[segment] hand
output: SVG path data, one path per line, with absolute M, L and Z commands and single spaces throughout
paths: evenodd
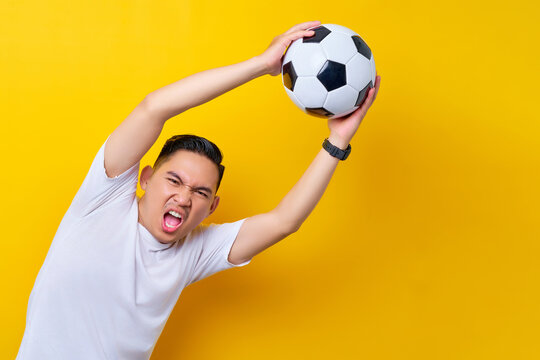
M 264 63 L 265 74 L 269 74 L 273 76 L 279 75 L 281 72 L 282 58 L 285 51 L 291 42 L 300 38 L 314 35 L 314 31 L 308 29 L 320 25 L 321 21 L 312 21 L 295 25 L 286 32 L 274 38 L 269 46 L 264 53 L 257 57 Z
M 329 141 L 336 146 L 344 150 L 348 145 L 360 125 L 368 110 L 374 102 L 380 87 L 381 76 L 376 76 L 375 87 L 369 90 L 367 97 L 360 108 L 359 108 L 349 115 L 342 117 L 328 120 L 328 125 L 330 132 Z

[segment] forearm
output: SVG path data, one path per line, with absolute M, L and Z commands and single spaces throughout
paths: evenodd
M 152 110 L 154 114 L 164 120 L 171 118 L 189 109 L 207 102 L 247 82 L 267 73 L 264 63 L 259 57 L 254 57 L 245 61 L 235 64 L 204 71 L 194 74 L 154 91 L 148 95 Z
M 322 148 L 297 183 L 293 187 L 274 210 L 281 220 L 282 224 L 291 232 L 298 230 L 301 225 L 313 210 L 323 195 L 332 177 L 339 162 L 339 160 L 331 155 Z M 349 143 L 331 136 L 329 140 L 337 146 L 344 150 Z

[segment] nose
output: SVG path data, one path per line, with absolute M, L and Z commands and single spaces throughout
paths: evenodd
M 175 194 L 174 199 L 180 206 L 190 206 L 191 204 L 191 200 L 192 192 L 190 188 L 186 186 L 180 186 Z

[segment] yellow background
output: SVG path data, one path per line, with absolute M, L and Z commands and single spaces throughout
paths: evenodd
M 539 11 L 535 1 L 383 1 L 375 2 L 331 1 L 289 2 L 225 1 L 3 1 L 0 6 L 0 27 L 1 209 L 2 249 L 0 257 L 2 326 L 0 340 L 2 360 L 15 358 L 24 330 L 28 297 L 58 225 L 103 141 L 147 93 L 198 71 L 239 62 L 262 52 L 274 37 L 298 22 L 313 20 L 344 25 L 358 32 L 372 49 L 382 82 L 379 95 L 353 140 L 351 157 L 340 165 L 323 199 L 299 232 L 254 258 L 248 267 L 221 272 L 185 289 L 155 348 L 153 359 L 531 359 L 540 357 L 539 179 L 540 127 L 537 106 L 539 91 Z M 279 77 L 264 76 L 169 121 L 153 149 L 142 159 L 142 166 L 153 162 L 164 141 L 175 133 L 194 133 L 213 139 L 223 150 L 227 169 L 221 191 L 222 201 L 211 222 L 232 221 L 272 209 L 300 176 L 328 134 L 325 121 L 304 114 L 287 98 Z

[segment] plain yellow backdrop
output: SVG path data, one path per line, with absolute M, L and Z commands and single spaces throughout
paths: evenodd
M 353 140 L 351 157 L 340 164 L 324 197 L 299 232 L 254 258 L 248 267 L 221 272 L 184 290 L 157 344 L 152 359 L 527 359 L 540 358 L 539 180 L 540 126 L 536 105 L 539 92 L 539 9 L 536 1 L 320 1 L 300 2 L 214 1 L 46 1 L 4 0 L 0 5 L 1 219 L 1 359 L 14 359 L 23 334 L 28 297 L 58 225 L 103 141 L 148 92 L 199 71 L 243 61 L 264 51 L 272 39 L 298 22 L 314 20 L 344 25 L 358 32 L 372 49 L 382 82 L 379 95 Z M 165 139 L 177 133 L 194 133 L 210 138 L 222 148 L 227 169 L 221 191 L 222 202 L 210 222 L 232 221 L 272 209 L 292 186 L 315 156 L 328 133 L 325 121 L 303 114 L 287 97 L 279 77 L 264 76 L 171 120 L 141 165 L 152 164 Z

